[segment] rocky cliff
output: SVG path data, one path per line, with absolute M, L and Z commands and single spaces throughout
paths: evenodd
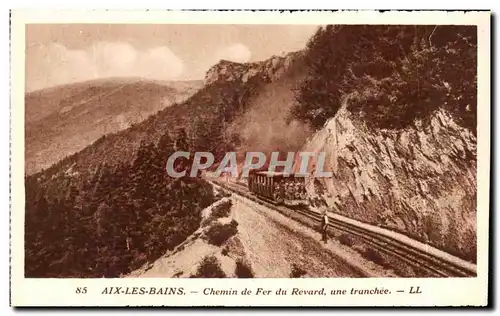
M 449 113 L 450 104 L 434 104 L 429 115 L 422 118 L 417 116 L 396 128 L 384 128 L 379 124 L 371 124 L 367 114 L 360 115 L 356 107 L 351 107 L 349 97 L 345 94 L 344 102 L 335 115 L 313 134 L 310 127 L 296 120 L 291 110 L 297 102 L 297 90 L 308 75 L 308 66 L 303 64 L 303 58 L 309 54 L 307 50 L 280 57 L 273 57 L 263 62 L 242 64 L 222 61 L 208 71 L 205 80 L 206 84 L 223 81 L 237 81 L 245 83 L 253 78 L 266 82 L 245 112 L 232 123 L 228 130 L 237 132 L 242 142 L 239 151 L 285 151 L 327 152 L 326 169 L 333 172 L 333 178 L 309 178 L 308 183 L 308 194 L 320 205 L 343 215 L 400 232 L 470 261 L 476 261 L 476 137 L 472 130 L 457 120 L 457 113 Z M 325 99 L 315 99 L 317 103 L 324 107 Z
M 345 104 L 308 142 L 302 150 L 316 152 L 325 151 L 327 155 L 327 168 L 334 172 L 332 178 L 313 178 L 308 185 L 308 193 L 323 200 L 329 208 L 343 215 L 398 231 L 471 261 L 476 260 L 476 138 L 469 130 L 458 125 L 446 111 L 441 109 L 433 113 L 428 121 L 415 120 L 414 124 L 399 130 L 377 129 L 358 119 L 356 115 L 348 111 Z
M 239 80 L 245 83 L 250 79 L 258 76 L 266 82 L 271 82 L 281 77 L 290 67 L 295 61 L 303 55 L 303 52 L 295 52 L 282 56 L 273 56 L 265 61 L 249 63 L 240 63 L 224 60 L 222 60 L 208 70 L 205 76 L 205 84 L 208 85 L 218 81 L 232 81 Z
M 394 230 L 471 261 L 476 260 L 476 163 L 475 108 L 474 72 L 474 67 L 452 58 L 454 45 L 444 45 L 438 55 L 435 49 L 415 49 L 395 61 L 389 58 L 395 50 L 384 41 L 392 38 L 392 33 L 370 34 L 371 30 L 354 28 L 342 36 L 337 29 L 321 31 L 305 50 L 255 63 L 239 63 L 220 61 L 207 72 L 204 86 L 195 92 L 184 102 L 168 106 L 145 120 L 120 131 L 102 137 L 91 145 L 27 179 L 27 187 L 34 186 L 32 197 L 28 197 L 27 214 L 38 214 L 38 192 L 45 192 L 47 200 L 63 210 L 74 209 L 72 223 L 84 223 L 77 226 L 93 235 L 95 221 L 88 225 L 81 221 L 80 214 L 92 214 L 110 205 L 110 215 L 124 209 L 107 202 L 130 199 L 126 192 L 145 193 L 138 199 L 154 204 L 158 198 L 167 205 L 175 195 L 166 192 L 155 196 L 149 193 L 165 187 L 164 178 L 158 178 L 160 164 L 149 157 L 166 157 L 171 144 L 185 144 L 190 151 L 212 151 L 219 160 L 227 151 L 236 151 L 241 155 L 248 151 L 275 152 L 327 152 L 326 167 L 334 173 L 332 178 L 308 178 L 307 189 L 314 207 L 322 207 L 355 219 Z M 144 100 L 151 104 L 151 94 L 121 89 L 106 95 L 107 100 L 121 100 L 134 95 L 134 102 L 126 103 L 135 108 Z M 451 61 L 455 65 L 463 65 L 466 81 L 452 82 L 457 73 L 444 72 Z M 352 48 L 359 40 L 360 30 L 375 43 L 371 51 L 363 46 Z M 422 76 L 422 62 L 442 61 L 438 74 L 430 66 Z M 372 68 L 379 70 L 394 64 L 399 66 L 387 74 L 383 73 L 374 78 Z M 148 223 L 156 239 L 162 241 L 164 229 Z M 176 208 L 168 206 L 155 209 L 158 221 L 163 221 L 164 211 Z M 381 50 L 389 61 L 364 54 Z M 446 76 L 446 83 L 433 81 L 441 72 Z M 109 199 L 108 187 L 113 187 L 117 200 Z M 160 100 L 171 91 L 159 90 L 156 100 Z M 102 192 L 91 189 L 96 180 L 101 184 Z M 122 249 L 116 248 L 116 257 L 123 257 Z M 413 27 L 405 30 L 411 40 Z M 152 247 L 160 253 L 163 245 Z M 32 235 L 33 245 L 40 237 Z M 475 50 L 463 49 L 465 55 Z M 32 225 L 39 223 L 33 215 Z M 383 34 L 386 40 L 377 42 Z M 185 200 L 193 202 L 192 195 Z M 450 29 L 449 34 L 459 34 Z

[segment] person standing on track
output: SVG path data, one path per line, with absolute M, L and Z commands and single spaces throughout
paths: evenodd
M 326 245 L 328 238 L 328 219 L 327 212 L 325 211 L 323 211 L 321 223 L 322 239 L 322 240 Z

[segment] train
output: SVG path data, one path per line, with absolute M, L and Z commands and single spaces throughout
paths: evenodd
M 254 171 L 249 173 L 248 180 L 247 178 L 249 191 L 260 198 L 267 200 L 275 204 L 279 205 L 283 204 L 288 205 L 306 205 L 308 204 L 304 178 L 288 175 L 282 172 L 262 171 Z

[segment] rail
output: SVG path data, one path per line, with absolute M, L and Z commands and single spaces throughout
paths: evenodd
M 478 274 L 476 265 L 459 258 L 426 244 L 412 239 L 402 234 L 386 229 L 368 224 L 342 216 L 338 214 L 329 214 L 329 226 L 337 230 L 357 237 L 361 239 L 367 244 L 375 248 L 379 251 L 395 257 L 408 265 L 427 272 L 426 275 L 437 277 L 474 277 Z M 282 213 L 285 208 L 289 212 L 296 212 L 308 218 L 319 222 L 321 214 L 312 210 L 304 209 L 293 209 L 283 206 L 279 206 L 267 201 L 252 195 L 244 185 L 236 183 L 223 182 L 211 179 L 211 182 L 225 189 L 242 196 L 255 202 Z

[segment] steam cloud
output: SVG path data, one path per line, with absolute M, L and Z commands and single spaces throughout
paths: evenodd
M 236 120 L 229 130 L 233 133 L 239 134 L 242 141 L 242 145 L 239 149 L 240 153 L 251 151 L 257 151 L 267 153 L 277 151 L 281 152 L 298 151 L 306 141 L 312 132 L 307 125 L 295 120 L 290 121 L 289 113 L 292 106 L 295 102 L 293 88 L 293 81 L 289 79 L 289 82 L 279 82 L 268 85 L 265 90 L 253 103 L 254 103 L 241 119 Z

